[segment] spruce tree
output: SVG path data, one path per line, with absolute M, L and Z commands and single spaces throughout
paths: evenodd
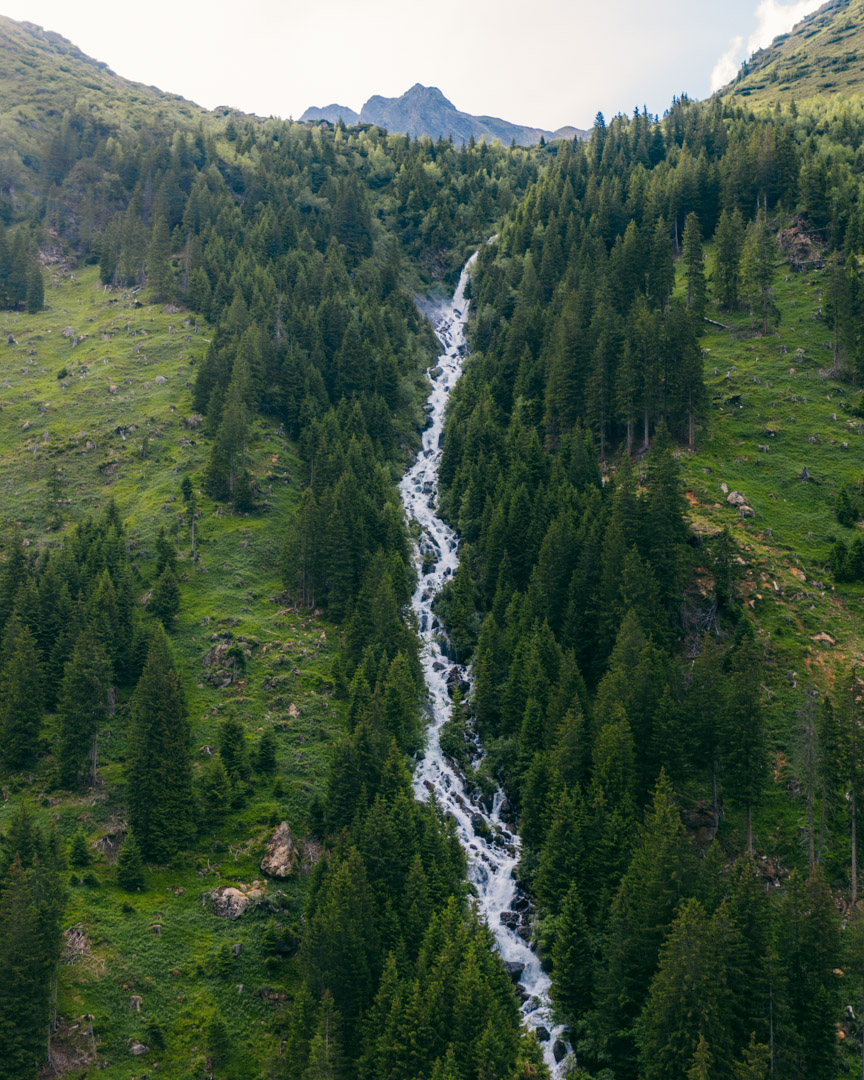
M 115 871 L 115 875 L 118 886 L 128 892 L 140 891 L 145 885 L 144 867 L 140 849 L 134 834 L 130 829 L 121 845 L 118 854 Z
M 277 741 L 272 727 L 267 726 L 264 730 L 259 739 L 255 754 L 255 768 L 257 772 L 266 773 L 275 771 L 277 763 Z
M 776 257 L 776 242 L 768 224 L 764 210 L 760 210 L 755 221 L 748 225 L 741 258 L 741 291 L 750 308 L 752 321 L 757 311 L 761 317 L 763 334 L 767 334 L 769 329 L 769 321 L 774 310 L 773 293 L 772 287 L 775 274 L 774 261 Z
M 166 566 L 160 575 L 151 592 L 148 609 L 162 624 L 166 629 L 170 629 L 175 620 L 180 608 L 180 589 L 175 575 L 170 566 Z
M 23 768 L 34 761 L 40 745 L 40 734 L 43 716 L 42 666 L 41 657 L 29 627 L 25 626 L 16 615 L 7 624 L 3 638 L 3 662 L 0 668 L 0 754 L 6 767 L 14 770 Z
M 555 941 L 552 950 L 553 975 L 551 992 L 554 1003 L 572 1022 L 579 1019 L 592 1007 L 593 959 L 588 926 L 578 889 L 574 884 L 568 892 L 557 920 Z
M 90 852 L 86 834 L 80 826 L 73 836 L 69 851 L 69 860 L 72 865 L 78 867 L 84 867 L 90 864 Z
M 648 1080 L 670 1080 L 674 1077 L 688 1076 L 693 1080 L 710 1080 L 712 1066 L 719 1075 L 729 1075 L 734 1051 L 729 1022 L 734 1013 L 735 1004 L 725 984 L 723 955 L 717 933 L 717 916 L 710 920 L 697 900 L 688 900 L 683 906 L 661 951 L 657 972 L 652 980 L 644 1011 L 639 1019 L 637 1036 L 640 1049 L 641 1074 Z
M 131 721 L 130 744 L 126 765 L 127 798 L 130 821 L 144 858 L 162 863 L 186 844 L 194 833 L 194 805 L 191 776 L 190 734 L 181 683 L 172 658 L 167 638 L 161 627 L 157 627 L 152 637 L 146 662 L 131 703 Z
M 700 320 L 704 317 L 707 303 L 707 289 L 705 277 L 701 227 L 697 216 L 691 212 L 686 218 L 683 236 L 683 257 L 685 269 L 686 290 L 686 304 L 695 319 Z
M 246 745 L 245 726 L 233 715 L 225 719 L 219 728 L 219 753 L 229 777 L 233 785 L 237 785 L 249 778 L 249 763 Z
M 231 803 L 232 793 L 232 785 L 220 753 L 216 753 L 211 759 L 204 770 L 199 783 L 203 807 L 205 822 L 216 824 L 222 821 Z
M 740 212 L 737 208 L 730 214 L 724 207 L 715 232 L 715 255 L 714 288 L 715 295 L 722 309 L 731 311 L 737 308 L 739 301 L 740 265 L 745 229 Z
M 57 752 L 58 777 L 62 785 L 70 786 L 86 778 L 95 780 L 97 764 L 97 739 L 99 730 L 107 718 L 109 709 L 109 693 L 112 682 L 112 665 L 103 647 L 100 636 L 92 625 L 76 643 L 72 656 L 66 664 L 58 701 L 59 737 Z
M 26 300 L 27 313 L 34 314 L 40 312 L 44 306 L 44 286 L 42 270 L 38 261 L 34 261 L 28 274 Z
M 37 1077 L 46 1052 L 46 1039 L 50 1018 L 51 992 L 61 945 L 60 922 L 63 898 L 47 867 L 25 870 L 17 856 L 0 883 L 0 1080 L 20 1080 Z

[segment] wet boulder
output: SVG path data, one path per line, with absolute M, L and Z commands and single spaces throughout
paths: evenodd
M 514 983 L 518 983 L 523 975 L 526 966 L 522 963 L 513 961 L 505 961 L 504 966 L 505 970 L 510 978 Z

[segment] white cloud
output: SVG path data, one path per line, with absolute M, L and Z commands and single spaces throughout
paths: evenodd
M 732 39 L 726 52 L 717 60 L 711 74 L 711 93 L 715 92 L 734 78 L 741 63 L 755 52 L 767 46 L 779 35 L 787 32 L 801 20 L 821 7 L 825 0 L 796 0 L 792 3 L 783 3 L 778 0 L 759 0 L 755 13 L 756 27 L 747 39 L 746 47 L 742 35 Z
M 711 75 L 710 91 L 712 94 L 727 84 L 735 78 L 740 62 L 740 54 L 744 44 L 744 38 L 736 35 L 730 42 L 728 50 L 720 56 L 713 69 Z

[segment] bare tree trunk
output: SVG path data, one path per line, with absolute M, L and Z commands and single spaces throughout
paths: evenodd
M 753 855 L 753 841 L 752 818 L 752 807 L 750 803 L 748 803 L 746 811 L 746 850 L 748 855 Z
M 643 449 L 646 450 L 649 448 L 649 434 L 650 426 L 648 409 L 646 408 L 643 414 Z

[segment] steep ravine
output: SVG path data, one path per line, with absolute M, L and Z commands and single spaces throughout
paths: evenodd
M 476 888 L 479 908 L 494 935 L 501 956 L 521 990 L 523 1023 L 537 1032 L 543 1047 L 544 1057 L 554 1077 L 560 1077 L 571 1059 L 562 1028 L 553 1022 L 549 1000 L 550 980 L 528 943 L 530 904 L 518 889 L 513 874 L 519 858 L 519 836 L 501 814 L 505 803 L 503 792 L 497 792 L 491 806 L 482 804 L 466 787 L 462 776 L 441 751 L 439 733 L 449 717 L 451 704 L 448 688 L 456 682 L 471 684 L 471 669 L 450 662 L 439 643 L 443 633 L 433 612 L 434 600 L 443 584 L 452 578 L 458 566 L 458 537 L 437 513 L 438 477 L 445 412 L 449 394 L 461 374 L 467 350 L 465 336 L 468 308 L 465 291 L 475 254 L 465 265 L 452 301 L 427 311 L 443 350 L 430 374 L 433 385 L 427 403 L 428 421 L 418 456 L 401 481 L 400 490 L 406 513 L 419 525 L 420 539 L 415 555 L 418 583 L 412 601 L 422 641 L 422 660 L 429 697 L 430 721 L 425 755 L 417 767 L 414 784 L 418 797 L 426 799 L 433 793 L 444 810 L 455 819 L 458 835 L 468 857 L 469 877 Z

